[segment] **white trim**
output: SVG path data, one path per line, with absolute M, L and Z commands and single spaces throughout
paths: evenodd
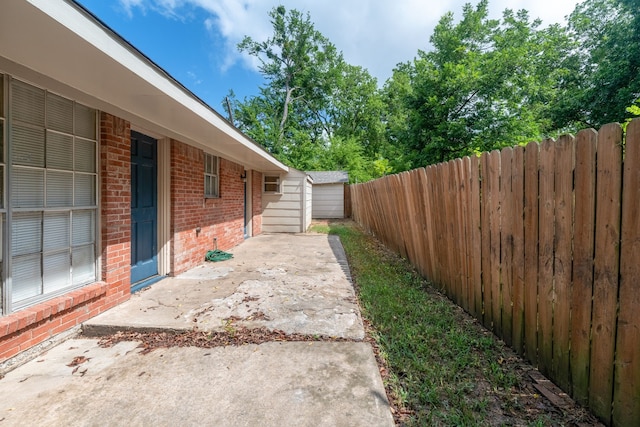
M 262 192 L 263 194 L 272 195 L 277 195 L 282 194 L 283 189 L 282 188 L 283 182 L 282 175 L 278 173 L 263 173 L 262 178 Z M 266 178 L 268 177 L 276 177 L 279 179 L 277 180 L 278 190 L 276 191 L 268 191 L 265 189 L 266 183 Z M 274 184 L 270 182 L 269 184 Z
M 169 138 L 161 138 L 157 140 L 157 189 L 158 193 L 157 197 L 158 203 L 157 212 L 158 216 L 157 220 L 158 258 L 158 271 L 159 275 L 168 275 L 171 271 L 171 235 L 170 231 L 171 211 L 171 157 L 170 150 L 171 144 Z
M 173 100 L 227 135 L 257 156 L 267 161 L 275 168 L 287 171 L 288 167 L 273 157 L 267 152 L 254 143 L 207 105 L 172 78 L 163 70 L 112 31 L 97 21 L 77 5 L 66 0 L 59 1 L 45 0 L 26 0 L 31 4 L 101 52 Z
M 205 199 L 216 199 L 220 198 L 220 161 L 221 157 L 204 151 L 204 184 L 203 193 Z M 213 193 L 207 193 L 207 177 L 215 177 L 216 188 L 214 189 Z M 209 157 L 215 160 L 215 172 L 208 172 L 207 169 Z
M 252 196 L 253 192 L 252 185 L 252 170 L 245 170 L 244 172 L 246 175 L 246 195 L 245 214 L 247 219 L 246 227 L 247 231 L 246 235 L 249 237 L 253 237 L 253 215 Z

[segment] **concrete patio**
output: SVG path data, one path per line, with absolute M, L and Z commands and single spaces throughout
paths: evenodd
M 84 324 L 85 336 L 66 341 L 7 374 L 0 382 L 0 419 L 3 425 L 112 425 L 311 426 L 394 426 L 393 420 L 371 345 L 363 341 L 364 330 L 341 246 L 336 236 L 273 234 L 252 238 L 233 250 L 234 258 L 220 263 L 207 264 L 173 278 L 168 278 L 133 296 L 131 300 Z M 224 330 L 231 324 L 238 327 L 277 329 L 290 333 L 346 338 L 347 342 L 310 341 L 302 342 L 276 342 L 212 348 L 180 347 L 162 348 L 143 354 L 136 341 L 120 342 L 108 348 L 99 347 L 96 336 L 123 330 L 149 331 Z

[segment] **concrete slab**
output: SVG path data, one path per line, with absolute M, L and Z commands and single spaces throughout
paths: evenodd
M 275 342 L 219 348 L 174 347 L 157 349 L 142 355 L 137 342 L 121 342 L 109 348 L 100 348 L 96 339 L 71 339 L 6 374 L 0 381 L 0 426 L 43 425 L 224 426 L 393 426 L 394 422 L 371 346 L 363 341 L 364 331 L 342 246 L 336 236 L 273 234 L 252 238 L 233 250 L 234 259 L 219 263 L 206 264 L 176 277 L 163 280 L 132 296 L 131 300 L 82 325 L 86 334 L 109 333 L 119 330 L 224 330 L 229 322 L 250 328 L 262 326 L 287 332 L 348 338 L 351 342 Z
M 72 339 L 7 374 L 0 382 L 0 422 L 4 426 L 45 425 L 119 426 L 189 426 L 394 426 L 372 350 L 368 344 L 361 342 L 290 342 L 208 349 L 194 348 L 178 348 L 158 349 L 145 355 L 141 354 L 136 342 L 121 342 L 110 348 L 100 348 L 95 339 Z M 74 360 L 84 362 L 71 367 Z
M 315 235 L 265 234 L 247 240 L 233 250 L 234 258 L 227 261 L 203 265 L 176 277 L 165 279 L 132 296 L 130 300 L 84 323 L 85 333 L 91 335 L 110 333 L 122 329 L 151 330 L 187 330 L 197 327 L 202 330 L 223 330 L 228 321 L 251 328 L 264 326 L 270 329 L 279 329 L 285 332 L 359 339 L 364 338 L 364 331 L 342 247 L 337 236 Z

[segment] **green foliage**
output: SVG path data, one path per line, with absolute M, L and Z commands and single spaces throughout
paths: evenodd
M 570 412 L 566 415 L 554 409 L 547 411 L 542 404 L 532 404 L 531 400 L 523 400 L 527 394 L 525 371 L 519 369 L 504 345 L 433 288 L 412 269 L 408 262 L 385 249 L 371 236 L 366 234 L 353 223 L 340 222 L 327 225 L 314 225 L 311 230 L 340 236 L 355 283 L 362 313 L 373 331 L 373 336 L 389 371 L 385 384 L 397 406 L 410 414 L 400 425 L 471 426 L 499 425 L 526 425 L 542 419 L 549 421 L 545 425 L 568 425 L 570 419 L 575 422 L 575 415 Z
M 630 122 L 636 117 L 640 117 L 640 99 L 637 99 L 634 104 L 626 108 L 626 110 L 632 117 L 629 118 L 625 120 L 625 121 L 622 125 L 623 131 L 626 132 L 627 127 Z
M 314 28 L 309 15 L 304 15 L 295 9 L 288 11 L 281 5 L 269 12 L 274 34 L 265 41 L 260 42 L 247 37 L 238 45 L 239 50 L 257 58 L 261 64 L 259 68 L 267 83 L 257 96 L 240 101 L 230 94 L 237 126 L 286 164 L 302 170 L 348 170 L 352 178 L 361 181 L 371 179 L 389 171 L 388 166 L 374 168 L 372 164 L 383 156 L 386 148 L 385 127 L 382 118 L 385 107 L 375 79 L 363 68 L 347 64 L 333 44 Z
M 464 5 L 462 20 L 456 24 L 452 12 L 442 17 L 431 38 L 433 48 L 430 52 L 421 51 L 413 62 L 400 65 L 385 87 L 390 105 L 389 131 L 391 140 L 404 145 L 412 167 L 417 167 L 541 137 L 548 128 L 544 117 L 545 106 L 552 96 L 557 71 L 551 66 L 558 55 L 554 45 L 562 41 L 557 27 L 539 30 L 540 21 L 530 21 L 527 12 L 523 10 L 516 13 L 506 9 L 501 20 L 488 19 L 488 2 L 483 0 L 475 8 L 468 4 Z
M 239 101 L 230 93 L 236 125 L 286 164 L 302 170 L 348 170 L 353 181 L 361 182 L 388 174 L 464 156 L 527 142 L 616 121 L 625 122 L 638 111 L 628 108 L 640 95 L 640 0 L 587 0 L 577 6 L 565 25 L 541 26 L 540 20 L 531 20 L 527 11 L 505 10 L 499 20 L 488 18 L 488 0 L 481 0 L 477 5 L 465 4 L 458 22 L 452 12 L 443 15 L 430 38 L 430 44 L 411 61 L 399 64 L 381 90 L 366 69 L 346 63 L 340 51 L 315 28 L 308 14 L 278 6 L 269 13 L 273 29 L 273 36 L 262 42 L 246 37 L 237 47 L 242 51 L 257 58 L 266 83 L 257 96 Z
M 622 122 L 631 115 L 626 108 L 634 102 L 640 94 L 640 0 L 587 0 L 577 6 L 569 18 L 567 30 L 574 44 L 574 50 L 564 58 L 564 62 L 571 71 L 558 87 L 558 102 L 551 108 L 551 116 L 557 128 L 579 129 L 585 127 L 597 127 L 610 122 Z

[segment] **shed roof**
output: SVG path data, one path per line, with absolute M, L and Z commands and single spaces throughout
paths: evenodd
M 347 171 L 310 171 L 306 172 L 312 177 L 314 184 L 326 184 L 349 183 L 349 175 Z

